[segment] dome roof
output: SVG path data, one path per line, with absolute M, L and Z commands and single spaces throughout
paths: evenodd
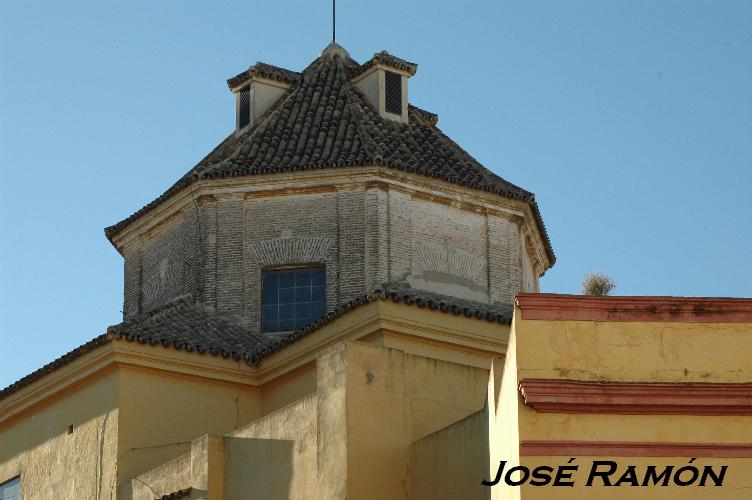
M 227 81 L 230 88 L 236 88 L 254 76 L 283 82 L 291 87 L 251 126 L 240 134 L 234 132 L 162 195 L 131 216 L 104 230 L 109 239 L 136 219 L 172 195 L 198 180 L 328 168 L 367 166 L 383 166 L 427 176 L 525 202 L 531 206 L 552 265 L 555 257 L 533 194 L 501 178 L 480 164 L 436 126 L 437 115 L 409 105 L 407 124 L 381 117 L 351 81 L 377 63 L 414 75 L 417 65 L 381 51 L 364 64 L 356 63 L 342 47 L 332 43 L 305 69 L 300 73 L 260 62 Z

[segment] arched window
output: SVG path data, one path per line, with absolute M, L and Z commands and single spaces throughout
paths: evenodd
M 261 316 L 261 330 L 266 332 L 277 331 L 290 331 L 302 328 L 323 316 L 326 310 L 325 277 L 325 267 L 300 267 L 268 270 L 262 271 Z

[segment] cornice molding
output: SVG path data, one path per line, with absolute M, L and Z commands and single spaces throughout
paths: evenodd
M 365 189 L 372 188 L 376 182 L 380 189 L 392 189 L 402 191 L 438 202 L 445 202 L 460 209 L 481 213 L 484 209 L 495 214 L 503 214 L 508 217 L 520 217 L 535 226 L 533 214 L 526 202 L 505 198 L 473 188 L 459 186 L 440 179 L 428 178 L 422 175 L 376 166 L 359 166 L 355 167 L 258 175 L 247 177 L 239 177 L 199 180 L 165 200 L 112 237 L 113 244 L 122 253 L 124 247 L 156 226 L 160 226 L 176 212 L 189 210 L 212 197 L 217 201 L 225 196 L 241 196 L 251 201 L 255 198 L 336 191 L 354 186 Z M 534 230 L 536 251 L 545 253 L 543 241 L 538 233 Z M 296 183 L 294 187 L 289 186 L 291 182 Z
M 361 320 L 348 325 L 347 314 L 341 317 L 263 359 L 259 364 L 255 373 L 257 384 L 265 384 L 274 379 L 315 360 L 321 352 L 342 341 L 363 341 L 379 334 L 387 334 L 459 351 L 475 354 L 489 358 L 503 356 L 507 347 L 507 339 L 488 337 L 459 330 L 409 319 L 412 315 L 408 312 L 403 316 L 396 316 L 384 310 L 384 306 L 392 306 L 382 299 L 360 307 L 366 313 Z M 492 324 L 496 327 L 509 327 L 505 325 Z M 471 322 L 474 318 L 464 318 Z
M 665 442 L 632 442 L 610 441 L 568 441 L 546 440 L 528 440 L 520 442 L 520 456 L 565 456 L 569 457 L 584 456 L 633 457 L 675 457 L 732 458 L 752 458 L 752 443 L 687 443 Z
M 644 415 L 711 415 L 733 416 L 752 415 L 752 383 L 695 383 L 599 382 L 553 379 L 522 379 L 519 384 L 519 390 L 526 405 L 541 413 L 633 414 Z
M 207 383 L 249 387 L 256 385 L 254 375 L 256 369 L 242 362 L 181 352 L 159 346 L 146 345 L 142 346 L 121 340 L 112 340 L 85 354 L 71 364 L 47 374 L 37 381 L 0 401 L 0 429 L 6 427 L 29 413 L 49 404 L 82 386 L 87 385 L 119 369 L 124 368 L 157 372 L 165 376 L 187 378 Z
M 523 320 L 533 320 L 608 321 L 683 322 L 716 323 L 752 323 L 752 298 L 710 298 L 643 296 L 613 296 L 600 297 L 573 295 L 517 293 L 516 304 L 520 309 Z

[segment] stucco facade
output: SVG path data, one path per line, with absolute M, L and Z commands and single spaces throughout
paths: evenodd
M 676 498 L 739 498 L 752 484 L 752 366 L 746 353 L 752 349 L 752 300 L 690 299 L 591 298 L 529 294 L 519 296 L 512 327 L 384 299 L 361 305 L 254 366 L 216 356 L 115 339 L 4 399 L 0 408 L 0 475 L 5 479 L 21 474 L 22 498 L 97 498 L 152 499 L 182 491 L 190 498 L 446 499 L 455 498 Z M 722 486 L 623 486 L 584 485 L 593 460 L 612 460 L 623 468 L 705 466 L 727 467 Z M 529 468 L 566 466 L 572 457 L 580 467 L 572 487 L 480 485 L 495 476 L 500 461 Z M 586 384 L 573 392 L 567 384 Z

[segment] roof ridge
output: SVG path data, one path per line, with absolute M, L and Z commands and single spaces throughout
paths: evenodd
M 344 82 L 344 93 L 351 111 L 353 113 L 356 131 L 362 143 L 371 162 L 376 162 L 382 156 L 375 141 L 372 136 L 363 130 L 363 126 L 361 122 L 365 113 L 361 107 L 361 104 L 368 105 L 367 101 L 363 103 L 353 102 L 358 100 L 359 94 L 355 94 L 355 90 L 350 82 L 348 77 Z
M 152 317 L 186 305 L 195 306 L 196 302 L 192 294 L 186 294 L 175 298 L 166 303 L 149 310 L 137 314 L 121 322 L 107 327 L 106 332 L 117 334 L 122 329 L 128 326 L 135 324 Z

